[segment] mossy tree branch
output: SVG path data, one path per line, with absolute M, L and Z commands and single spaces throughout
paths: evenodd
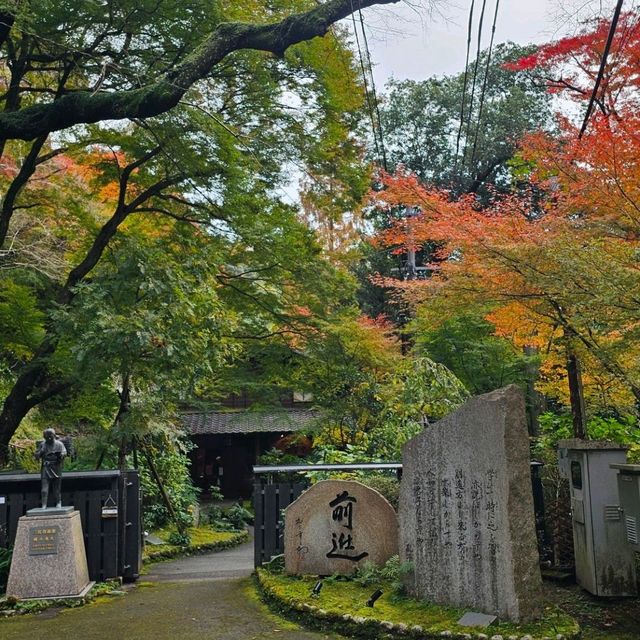
M 357 5 L 351 0 L 331 0 L 308 11 L 295 14 L 275 23 L 263 25 L 237 22 L 221 23 L 193 52 L 162 78 L 138 89 L 99 93 L 82 91 L 64 95 L 50 103 L 33 105 L 19 110 L 0 114 L 0 139 L 15 139 L 28 140 L 82 123 L 87 124 L 101 121 L 152 117 L 165 112 L 176 106 L 188 89 L 196 82 L 206 77 L 227 55 L 242 49 L 265 51 L 280 56 L 292 45 L 326 34 L 332 24 L 350 15 Z M 357 6 L 364 8 L 374 5 L 391 4 L 400 0 L 358 0 Z

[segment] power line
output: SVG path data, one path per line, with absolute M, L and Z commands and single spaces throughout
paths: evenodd
M 460 148 L 461 135 L 464 123 L 464 111 L 465 107 L 468 78 L 468 71 L 472 31 L 472 26 L 475 0 L 471 0 L 469 15 L 467 41 L 467 45 L 464 75 L 462 97 L 460 115 L 460 122 L 457 135 L 456 146 L 456 150 L 454 162 L 454 176 L 457 172 L 458 157 Z
M 618 0 L 610 27 L 609 33 L 601 61 L 599 70 L 581 129 L 580 133 L 578 137 L 581 139 L 586 130 L 595 102 L 599 88 L 603 78 L 607 60 L 616 30 L 622 7 L 624 0 Z
M 358 33 L 358 29 L 355 16 L 355 9 L 353 5 L 353 0 L 351 0 L 351 6 L 352 12 L 351 14 L 356 42 L 363 81 L 365 96 L 371 122 L 374 144 L 376 155 L 379 159 L 381 155 L 380 149 L 378 143 L 378 139 L 373 108 L 372 105 L 372 100 L 369 91 L 366 71 L 360 43 L 360 38 Z
M 467 150 L 469 145 L 469 140 L 471 129 L 471 124 L 473 113 L 473 108 L 479 63 L 483 25 L 486 6 L 486 0 L 483 0 L 481 11 L 479 19 L 478 30 L 477 45 L 476 58 L 474 66 L 472 87 L 471 92 L 469 110 L 465 138 L 465 145 L 463 155 L 463 166 L 464 166 L 467 154 Z
M 500 0 L 496 0 L 493 22 L 490 41 L 485 69 L 485 73 L 481 93 L 479 107 L 479 111 L 474 140 L 471 162 L 472 169 L 475 161 L 476 155 L 479 132 L 482 125 L 482 118 L 485 96 L 488 83 L 488 79 L 493 46 L 494 42 L 498 12 L 499 10 Z
M 358 10 L 361 27 L 369 71 L 371 83 L 373 102 L 377 118 L 378 133 L 380 141 L 380 147 L 382 155 L 382 161 L 385 171 L 388 171 L 386 152 L 384 142 L 382 125 L 379 108 L 379 102 L 377 96 L 375 82 L 373 73 L 371 57 L 369 48 L 360 1 L 358 0 Z

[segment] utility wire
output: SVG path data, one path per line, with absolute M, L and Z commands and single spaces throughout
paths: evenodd
M 595 102 L 599 88 L 603 78 L 607 60 L 616 30 L 622 7 L 624 0 L 618 0 L 611 24 L 605 48 L 603 53 L 599 70 L 593 90 L 590 99 L 578 139 L 581 139 L 586 130 Z
M 467 47 L 464 73 L 462 97 L 460 115 L 460 120 L 456 142 L 456 150 L 454 162 L 454 169 L 453 174 L 456 175 L 462 130 L 464 125 L 464 112 L 465 108 L 468 79 L 468 71 L 472 33 L 472 25 L 474 10 L 475 0 L 471 0 L 469 15 L 467 41 Z
M 473 112 L 473 108 L 479 63 L 483 25 L 486 6 L 486 0 L 483 0 L 479 21 L 478 28 L 477 45 L 476 58 L 474 66 L 472 86 L 465 138 L 465 145 L 463 153 L 462 162 L 464 168 L 469 142 Z
M 363 58 L 355 15 L 355 9 L 353 5 L 353 0 L 351 0 L 351 4 L 352 14 L 351 14 L 358 53 L 364 87 L 366 101 L 371 122 L 375 150 L 377 158 L 381 159 L 381 154 L 378 142 L 377 130 L 375 124 L 374 111 L 372 105 L 372 99 L 369 90 L 364 60 Z
M 499 10 L 500 0 L 496 0 L 490 41 L 485 69 L 485 73 L 480 98 L 479 107 L 479 111 L 474 140 L 471 162 L 471 167 L 473 168 L 476 156 L 477 146 L 480 129 L 482 125 L 482 117 L 486 91 L 488 83 L 488 79 L 495 34 L 498 12 Z
M 378 133 L 379 137 L 383 168 L 388 171 L 386 152 L 384 142 L 382 125 L 379 108 L 379 102 L 377 96 L 370 51 L 368 43 L 360 1 L 358 0 L 358 10 L 361 27 L 369 71 L 372 93 L 373 102 L 375 109 L 377 120 Z

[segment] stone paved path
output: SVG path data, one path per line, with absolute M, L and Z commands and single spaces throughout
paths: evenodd
M 249 576 L 253 570 L 253 540 L 238 547 L 221 552 L 188 557 L 169 562 L 159 563 L 152 565 L 148 573 L 143 579 L 147 581 L 177 581 L 208 580 L 234 578 Z
M 5 640 L 273 640 L 341 640 L 338 635 L 308 632 L 271 614 L 256 598 L 249 575 L 252 570 L 252 544 L 247 544 L 235 549 L 153 565 L 148 575 L 143 577 L 140 584 L 124 596 L 110 596 L 78 609 L 48 610 L 40 614 L 20 616 L 0 622 L 0 639 Z

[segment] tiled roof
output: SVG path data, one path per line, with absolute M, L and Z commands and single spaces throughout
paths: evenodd
M 268 432 L 289 432 L 302 430 L 311 427 L 320 416 L 319 412 L 308 409 L 283 409 L 268 411 L 239 411 L 233 412 L 213 411 L 186 413 L 181 416 L 188 434 L 193 435 Z

